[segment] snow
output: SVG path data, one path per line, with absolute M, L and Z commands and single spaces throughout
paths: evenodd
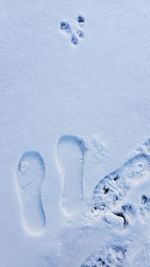
M 0 158 L 1 162 L 0 195 L 0 267 L 68 267 L 121 266 L 150 267 L 150 206 L 149 179 L 150 143 L 149 139 L 150 127 L 150 91 L 149 87 L 150 81 L 150 22 L 149 17 L 150 5 L 146 0 L 128 1 L 80 0 L 72 1 L 24 0 L 20 1 L 0 0 Z M 101 210 L 93 210 L 93 196 L 95 188 L 99 183 L 98 199 L 102 199 L 101 184 L 107 182 L 105 177 L 119 170 L 123 182 L 117 186 L 117 193 L 122 187 L 124 192 L 128 188 L 124 198 L 117 204 L 113 203 L 105 212 Z M 61 22 L 67 22 L 70 27 L 67 31 L 60 29 Z M 122 214 L 126 217 L 128 223 L 124 226 Z M 111 203 L 111 198 L 105 195 L 105 201 Z M 129 213 L 125 215 L 122 207 L 126 208 Z M 85 22 L 78 21 L 80 15 Z M 109 181 L 112 187 L 115 181 Z M 128 204 L 132 204 L 131 210 Z

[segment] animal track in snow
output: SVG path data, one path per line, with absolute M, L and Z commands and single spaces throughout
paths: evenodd
M 77 33 L 78 37 L 83 39 L 85 36 L 83 31 L 81 30 L 77 30 Z
M 83 200 L 83 178 L 84 160 L 85 146 L 83 141 L 77 137 L 73 136 L 66 135 L 61 137 L 58 143 L 57 153 L 57 157 L 59 168 L 61 172 L 61 175 L 63 179 L 63 184 L 62 203 L 64 208 L 67 213 L 71 215 L 78 212 L 79 204 L 80 206 Z
M 105 247 L 103 247 L 99 249 L 94 253 L 90 255 L 80 267 L 121 267 L 125 266 L 125 261 L 126 253 L 127 249 L 125 247 L 118 245 L 108 245 Z
M 20 160 L 18 165 L 17 172 L 17 186 L 20 199 L 22 216 L 23 218 L 23 223 L 25 230 L 29 233 L 33 235 L 37 235 L 42 233 L 45 227 L 46 223 L 45 213 L 44 213 L 41 194 L 41 190 L 45 175 L 45 165 L 43 160 L 39 153 L 34 151 L 30 151 L 25 153 L 24 154 Z
M 113 214 L 122 218 L 125 226 L 128 225 L 127 217 L 133 215 L 135 211 L 134 206 L 129 203 L 124 202 L 124 200 L 128 194 L 131 189 L 133 190 L 135 186 L 149 179 L 150 177 L 150 156 L 144 153 L 140 153 L 127 161 L 123 166 L 114 172 L 109 175 L 104 177 L 96 186 L 94 190 L 93 195 L 92 205 L 93 209 L 92 210 L 95 215 L 100 213 L 105 214 L 108 212 L 113 212 Z M 118 209 L 118 212 L 114 211 Z
M 78 23 L 80 27 L 83 27 L 85 24 L 85 19 L 83 15 L 78 15 L 77 20 Z
M 71 33 L 71 27 L 69 23 L 64 21 L 63 20 L 60 24 L 60 29 L 67 33 Z
M 77 20 L 77 25 L 76 30 L 73 29 L 68 21 L 61 21 L 60 24 L 60 30 L 65 33 L 67 33 L 70 37 L 71 44 L 74 46 L 77 46 L 79 43 L 79 39 L 84 39 L 85 35 L 83 29 L 83 28 L 85 24 L 85 20 L 84 16 L 80 15 L 78 15 Z

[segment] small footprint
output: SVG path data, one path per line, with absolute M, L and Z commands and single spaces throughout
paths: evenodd
M 77 33 L 78 37 L 83 39 L 85 36 L 83 31 L 81 30 L 77 30 Z
M 94 190 L 93 195 L 92 212 L 97 214 L 98 212 L 104 214 L 112 211 L 119 206 L 122 211 L 114 213 L 117 216 L 121 216 L 124 221 L 125 226 L 128 224 L 127 217 L 133 215 L 135 211 L 132 205 L 128 203 L 124 205 L 123 202 L 124 199 L 127 195 L 129 190 L 134 188 L 135 185 L 142 183 L 142 181 L 148 180 L 150 177 L 150 156 L 144 153 L 140 153 L 127 161 L 123 166 L 114 172 L 107 176 L 102 179 L 96 186 Z
M 42 158 L 38 152 L 37 152 L 32 151 L 24 153 L 24 154 L 20 160 L 17 170 L 17 187 L 20 199 L 23 222 L 24 227 L 27 232 L 32 235 L 37 235 L 42 233 L 45 227 L 46 223 L 45 213 L 44 213 L 41 195 L 41 190 L 42 186 L 45 176 L 45 166 L 44 162 Z
M 84 160 L 85 146 L 83 141 L 77 137 L 73 136 L 66 135 L 61 137 L 58 143 L 57 154 L 57 158 L 61 176 L 62 176 L 63 180 L 62 204 L 67 214 L 72 215 L 78 213 L 79 205 L 80 207 L 83 200 L 83 178 Z
M 72 34 L 71 37 L 71 42 L 74 46 L 78 45 L 78 39 L 76 35 L 74 34 Z
M 77 20 L 78 23 L 80 27 L 83 27 L 85 24 L 85 19 L 83 15 L 78 15 Z
M 99 249 L 94 253 L 90 255 L 80 267 L 117 267 L 121 267 L 126 266 L 125 264 L 125 260 L 127 249 L 124 247 L 120 245 L 112 244 L 114 245 L 108 245 Z
M 65 32 L 67 33 L 71 33 L 72 29 L 71 31 L 71 27 L 69 23 L 65 21 L 62 21 L 60 24 L 60 29 Z
M 73 46 L 77 46 L 79 43 L 79 39 L 84 39 L 85 35 L 83 29 L 83 28 L 85 24 L 85 20 L 84 16 L 80 15 L 78 15 L 77 20 L 77 27 L 71 27 L 70 23 L 67 21 L 61 21 L 60 24 L 60 29 L 61 31 L 70 35 L 70 39 L 71 43 Z M 76 30 L 73 29 L 76 28 Z

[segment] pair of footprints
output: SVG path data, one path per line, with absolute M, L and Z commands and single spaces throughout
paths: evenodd
M 20 200 L 21 206 L 22 220 L 24 228 L 26 232 L 32 235 L 37 235 L 42 234 L 46 226 L 46 218 L 43 205 L 42 196 L 42 188 L 43 184 L 46 174 L 46 169 L 43 157 L 38 152 L 34 151 L 29 151 L 24 153 L 20 160 L 18 164 L 17 173 L 17 189 Z M 67 136 L 60 137 L 57 147 L 57 163 L 63 183 L 61 202 L 64 214 L 74 215 L 78 212 L 78 208 L 81 203 L 83 199 L 83 183 L 82 178 L 84 162 L 84 154 L 86 149 L 84 143 L 80 138 L 72 136 Z
M 143 187 L 145 191 L 140 190 L 141 194 L 136 201 L 125 202 L 132 189 L 140 187 L 143 182 L 148 182 L 150 174 L 150 155 L 142 152 L 127 161 L 122 167 L 101 179 L 93 191 L 90 209 L 92 216 L 98 216 L 103 217 L 106 222 L 111 223 L 117 219 L 121 220 L 125 228 L 128 225 L 136 213 L 140 213 L 144 217 L 150 210 L 150 200 L 147 187 Z M 17 187 L 20 198 L 24 227 L 31 234 L 36 235 L 42 233 L 46 225 L 46 218 L 43 206 L 42 197 L 42 187 L 46 172 L 44 161 L 41 155 L 37 152 L 30 151 L 25 153 L 19 161 L 17 173 Z M 63 209 L 67 214 L 71 215 L 77 213 L 84 200 L 83 176 L 86 147 L 84 140 L 73 136 L 62 136 L 58 142 L 57 153 L 57 162 L 63 182 L 62 196 L 61 200 Z

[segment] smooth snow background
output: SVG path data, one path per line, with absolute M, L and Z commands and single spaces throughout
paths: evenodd
M 149 1 L 85 1 L 23 0 L 0 0 L 0 7 L 0 159 L 1 163 L 0 194 L 0 267 L 16 267 L 37 266 L 42 267 L 55 266 L 72 267 L 79 266 L 86 257 L 111 236 L 108 232 L 104 233 L 103 224 L 98 231 L 87 229 L 81 232 L 76 226 L 72 227 L 67 225 L 63 216 L 60 205 L 61 178 L 57 164 L 57 144 L 61 136 L 65 134 L 85 137 L 99 135 L 106 154 L 99 161 L 90 159 L 90 150 L 86 157 L 84 169 L 85 192 L 88 199 L 91 195 L 93 188 L 99 179 L 121 165 L 134 151 L 138 145 L 149 137 L 150 127 L 150 24 L 149 16 L 150 8 Z M 20 214 L 20 209 L 15 182 L 18 162 L 23 154 L 29 150 L 36 150 L 43 156 L 46 166 L 46 178 L 43 190 L 44 205 L 47 221 L 46 230 L 43 236 L 35 238 L 26 234 L 23 229 Z M 72 47 L 68 37 L 64 38 L 59 29 L 60 22 L 65 19 L 74 27 L 77 14 L 84 14 L 86 21 L 84 30 L 86 38 L 76 47 Z M 138 250 L 143 235 L 139 236 L 135 235 Z

